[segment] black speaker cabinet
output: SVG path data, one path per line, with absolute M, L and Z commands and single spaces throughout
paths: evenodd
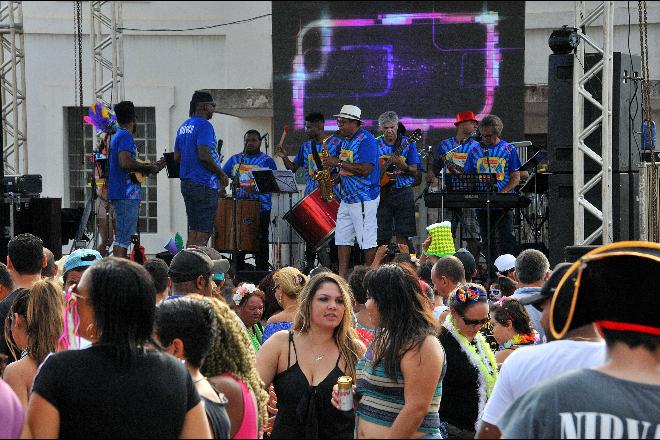
M 641 138 L 633 132 L 640 130 L 641 116 L 641 91 L 639 83 L 626 78 L 640 74 L 640 57 L 615 52 L 613 57 L 612 132 L 612 160 L 614 172 L 635 172 L 640 159 L 638 146 Z M 548 90 L 548 135 L 549 171 L 555 173 L 571 173 L 573 164 L 573 107 L 572 84 L 573 65 L 575 58 L 573 54 L 553 55 L 549 55 Z M 597 101 L 601 103 L 601 72 L 592 78 L 585 84 L 585 88 Z M 601 156 L 601 129 L 599 128 L 585 139 L 585 144 Z M 602 113 L 585 99 L 584 114 L 584 127 L 588 126 Z M 600 60 L 600 54 L 585 54 L 585 72 Z M 600 167 L 589 158 L 585 158 L 585 172 L 598 172 Z
M 549 213 L 549 227 L 550 261 L 553 265 L 566 260 L 565 247 L 574 245 L 574 238 L 573 183 L 571 174 L 554 174 L 550 176 L 549 195 L 550 200 Z M 638 198 L 639 188 L 639 173 L 614 173 L 612 186 L 613 204 L 613 241 L 628 240 L 634 240 L 639 238 L 639 202 Z M 589 213 L 585 211 L 585 239 L 600 226 L 595 217 Z M 587 195 L 587 199 L 599 209 L 602 209 L 600 185 L 596 185 Z M 587 174 L 585 178 L 585 182 L 594 176 Z M 600 237 L 595 244 L 602 243 Z
M 44 246 L 51 250 L 56 260 L 62 258 L 61 217 L 61 198 L 32 198 L 14 205 L 14 235 L 25 233 L 30 233 L 42 239 Z

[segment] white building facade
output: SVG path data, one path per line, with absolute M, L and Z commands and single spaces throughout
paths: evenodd
M 272 65 L 271 16 L 245 23 L 187 32 L 124 32 L 124 77 L 125 99 L 133 101 L 140 110 L 141 126 L 138 136 L 155 157 L 172 150 L 178 126 L 187 118 L 190 96 L 197 89 L 272 89 Z M 28 120 L 29 173 L 43 175 L 43 197 L 61 197 L 63 207 L 68 207 L 82 198 L 80 139 L 73 135 L 77 123 L 74 60 L 74 2 L 23 2 Z M 152 29 L 156 28 L 179 29 L 226 23 L 271 13 L 271 1 L 202 2 L 126 1 L 123 5 L 123 21 L 126 28 Z M 548 47 L 547 40 L 551 30 L 573 22 L 573 2 L 526 2 L 525 82 L 528 86 L 527 101 L 535 100 L 526 113 L 526 133 L 544 132 L 547 115 L 547 100 L 544 114 L 542 97 L 530 96 L 530 87 L 547 84 Z M 185 237 L 186 217 L 178 179 L 169 179 L 163 171 L 157 176 L 156 185 L 146 189 L 147 207 L 142 242 L 149 254 L 160 252 L 163 245 L 178 231 Z M 273 133 L 272 117 L 237 117 L 217 113 L 211 121 L 218 137 L 224 139 L 225 157 L 242 151 L 243 133 L 250 128 L 272 133 L 272 144 L 279 138 L 279 133 Z M 85 105 L 92 103 L 91 62 L 89 46 L 89 2 L 83 2 L 84 31 L 83 48 L 83 80 Z M 628 15 L 626 2 L 616 2 L 615 23 L 615 50 L 627 52 Z M 660 2 L 649 2 L 649 43 L 656 44 L 660 39 Z M 636 2 L 630 2 L 632 26 L 631 41 L 632 54 L 639 54 L 639 39 Z M 660 79 L 660 57 L 650 56 L 650 70 L 654 80 Z M 653 106 L 658 109 L 658 88 L 656 82 Z M 279 168 L 283 168 L 282 160 L 276 159 Z

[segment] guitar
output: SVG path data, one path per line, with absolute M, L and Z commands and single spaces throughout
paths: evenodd
M 128 175 L 132 182 L 138 184 L 136 183 L 144 184 L 149 175 L 156 175 L 154 174 L 145 174 L 141 172 L 132 172 L 128 174 Z M 156 162 L 155 163 L 158 168 L 156 174 L 164 169 L 166 165 L 165 157 L 163 157 Z M 136 162 L 143 164 L 150 164 L 151 162 L 147 160 L 137 159 L 136 158 Z
M 415 129 L 412 134 L 395 149 L 387 160 L 381 157 L 380 164 L 380 183 L 381 187 L 385 187 L 395 182 L 396 176 L 394 172 L 390 170 L 394 161 L 394 156 L 398 156 L 411 142 L 418 142 L 421 138 L 422 133 L 421 129 Z

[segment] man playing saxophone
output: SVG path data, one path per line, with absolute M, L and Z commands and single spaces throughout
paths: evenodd
M 339 253 L 339 275 L 343 277 L 347 275 L 352 246 L 356 240 L 364 254 L 365 264 L 370 265 L 374 259 L 377 243 L 377 227 L 376 216 L 380 195 L 378 148 L 376 140 L 362 125 L 360 108 L 353 105 L 344 105 L 339 114 L 335 115 L 340 133 L 346 139 L 341 146 L 340 158 L 330 157 L 322 159 L 324 168 L 339 167 L 341 184 L 340 197 L 341 201 L 336 222 L 335 239 Z
M 300 146 L 298 153 L 292 162 L 281 145 L 277 146 L 275 155 L 283 160 L 284 164 L 287 169 L 295 172 L 298 168 L 303 167 L 306 171 L 306 184 L 304 195 L 307 196 L 320 185 L 316 179 L 319 168 L 312 148 L 316 149 L 318 159 L 324 151 L 323 141 L 325 140 L 325 148 L 330 157 L 337 157 L 341 146 L 342 138 L 332 135 L 327 139 L 324 132 L 325 119 L 323 114 L 319 113 L 310 113 L 305 118 L 305 131 L 309 139 Z M 306 264 L 305 273 L 312 269 L 316 255 L 314 250 L 310 244 L 307 244 L 305 255 Z M 340 194 L 336 185 L 334 191 L 336 198 Z

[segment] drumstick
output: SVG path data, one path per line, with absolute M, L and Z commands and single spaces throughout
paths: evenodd
M 282 147 L 283 143 L 288 132 L 289 128 L 288 124 L 285 124 L 283 130 L 280 141 L 278 145 L 278 147 Z

